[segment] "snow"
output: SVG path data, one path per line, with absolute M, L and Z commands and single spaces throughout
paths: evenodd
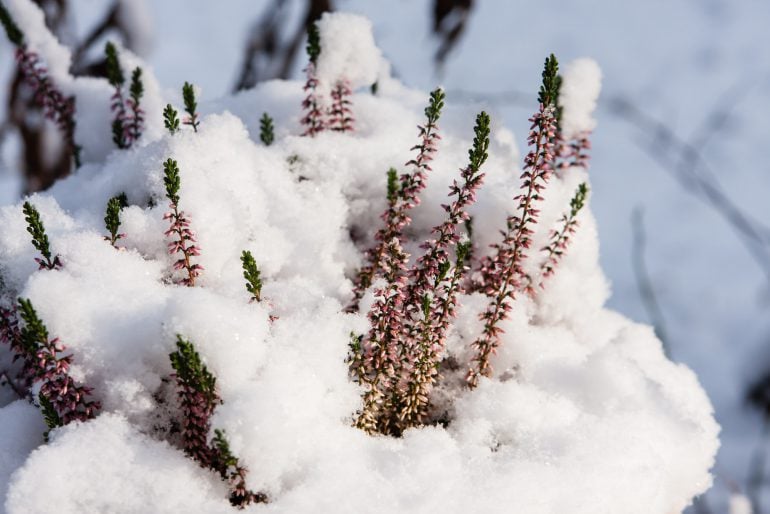
M 729 503 L 729 514 L 752 514 L 753 511 L 750 500 L 745 496 L 741 494 L 734 494 L 730 496 Z
M 572 60 L 564 69 L 563 78 L 559 98 L 560 105 L 563 109 L 561 123 L 563 133 L 566 138 L 572 138 L 582 132 L 591 131 L 595 128 L 596 124 L 593 114 L 596 108 L 601 88 L 601 71 L 598 64 L 594 60 L 587 58 Z
M 127 151 L 106 151 L 102 138 L 107 114 L 88 111 L 110 95 L 79 104 L 78 129 L 90 162 L 46 192 L 29 198 L 39 209 L 54 251 L 62 256 L 63 270 L 38 272 L 19 203 L 0 208 L 0 271 L 11 295 L 30 298 L 50 331 L 74 352 L 73 376 L 92 387 L 105 410 L 96 420 L 55 430 L 44 446 L 32 407 L 17 401 L 0 408 L 1 443 L 13 449 L 2 463 L 10 479 L 5 505 L 6 513 L 56 512 L 231 512 L 222 482 L 183 455 L 166 431 L 171 413 L 157 398 L 171 398 L 168 357 L 178 333 L 192 341 L 217 379 L 223 404 L 217 408 L 212 425 L 226 430 L 233 451 L 249 469 L 248 486 L 267 493 L 271 503 L 248 509 L 293 514 L 324 512 L 478 512 L 670 514 L 684 509 L 694 496 L 710 488 L 719 432 L 709 400 L 690 369 L 667 360 L 652 330 L 605 308 L 610 289 L 599 265 L 599 240 L 594 218 L 587 207 L 568 253 L 537 299 L 518 296 L 493 363 L 497 374 L 471 392 L 450 372 L 440 393 L 451 420 L 447 427 L 412 428 L 399 438 L 369 436 L 351 426 L 362 392 L 348 377 L 345 361 L 350 331 L 365 331 L 366 315 L 341 312 L 351 292 L 350 276 L 359 265 L 385 204 L 385 170 L 409 160 L 428 95 L 388 78 L 376 96 L 362 92 L 353 96 L 357 133 L 321 133 L 316 138 L 298 137 L 302 83 L 276 81 L 200 106 L 205 115 L 198 133 L 149 130 L 142 144 Z M 450 100 L 441 121 L 441 141 L 422 203 L 414 212 L 407 249 L 415 257 L 431 227 L 442 220 L 448 187 L 466 161 L 476 107 Z M 485 252 L 515 206 L 521 160 L 513 134 L 495 121 L 483 188 L 473 209 L 477 252 Z M 367 47 L 372 30 L 361 17 L 337 14 L 322 19 L 319 71 L 327 81 L 343 77 L 362 87 L 382 72 L 378 50 Z M 166 254 L 162 162 L 171 156 L 181 169 L 181 205 L 198 237 L 204 271 L 197 288 L 170 285 L 173 258 Z M 548 185 L 533 248 L 542 247 L 579 183 L 590 180 L 586 171 L 574 168 Z M 448 351 L 462 364 L 469 361 L 469 345 L 478 333 L 485 297 L 463 294 L 457 320 L 449 334 Z M 598 89 L 598 69 L 581 60 L 571 69 L 575 127 L 586 127 Z M 121 213 L 124 250 L 115 250 L 102 239 L 104 209 L 109 198 L 124 191 L 131 205 Z M 248 303 L 239 260 L 243 249 L 250 249 L 264 274 L 263 303 Z M 265 110 L 275 118 L 276 142 L 268 148 L 258 142 L 259 118 Z M 160 87 L 147 119 L 160 119 Z M 353 43 L 366 60 L 352 60 Z
M 317 76 L 320 82 L 330 87 L 334 85 L 338 80 L 345 79 L 349 81 L 353 89 L 372 85 L 377 79 L 382 58 L 381 53 L 374 40 L 371 22 L 363 16 L 346 13 L 325 13 L 317 23 L 322 51 L 317 60 Z

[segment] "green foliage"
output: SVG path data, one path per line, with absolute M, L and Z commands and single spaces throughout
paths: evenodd
M 476 122 L 474 129 L 474 134 L 473 147 L 469 150 L 470 168 L 474 171 L 478 171 L 487 158 L 488 154 L 490 129 L 490 117 L 486 112 L 482 111 L 477 115 Z
M 112 123 L 112 129 L 113 141 L 117 147 L 123 149 L 128 147 L 125 140 L 125 134 L 123 122 L 117 117 Z
M 574 218 L 580 210 L 584 207 L 586 199 L 589 189 L 586 183 L 581 183 L 578 187 L 573 197 L 570 202 L 571 212 L 571 217 Z
M 433 124 L 437 122 L 440 116 L 442 108 L 444 107 L 445 93 L 441 88 L 436 88 L 430 95 L 430 101 L 424 112 L 428 120 L 429 124 Z
M 217 452 L 217 457 L 220 468 L 220 472 L 224 476 L 228 467 L 238 467 L 238 460 L 232 453 L 225 435 L 224 430 L 219 429 L 215 429 L 215 434 L 212 440 L 213 445 Z
M 197 103 L 193 86 L 191 83 L 186 82 L 183 86 L 183 99 L 185 107 L 185 111 L 189 117 L 183 122 L 186 124 L 192 126 L 196 133 L 199 125 L 197 110 Z
M 175 160 L 170 158 L 163 163 L 164 171 L 164 182 L 166 190 L 166 196 L 172 204 L 177 205 L 179 201 L 179 192 L 181 183 L 180 180 L 178 164 Z
M 106 68 L 107 79 L 112 86 L 118 88 L 124 84 L 125 80 L 122 70 L 119 63 L 117 48 L 115 46 L 112 42 L 107 42 L 105 46 Z
M 58 259 L 52 259 L 52 255 L 48 238 L 43 224 L 38 211 L 30 202 L 23 203 L 23 211 L 27 225 L 27 231 L 32 235 L 32 244 L 40 253 L 44 260 L 39 261 L 41 265 L 50 269 L 54 269 L 58 263 Z
M 133 101 L 135 106 L 139 106 L 141 97 L 142 97 L 144 92 L 144 88 L 142 78 L 142 70 L 139 66 L 133 70 L 132 75 L 129 91 L 130 96 Z
M 246 282 L 246 289 L 252 296 L 252 300 L 256 301 L 260 301 L 261 297 L 261 290 L 262 286 L 261 275 L 254 258 L 250 251 L 244 250 L 241 257 L 243 271 L 243 275 Z
M 4 28 L 8 38 L 15 46 L 22 46 L 24 43 L 23 38 L 24 40 L 23 34 L 14 21 L 11 16 L 2 3 L 0 3 L 0 23 Z
M 49 336 L 46 326 L 38 316 L 30 300 L 22 298 L 18 298 L 18 307 L 19 314 L 25 324 L 21 329 L 21 337 L 22 345 L 29 354 L 34 355 L 37 351 L 39 346 L 48 342 Z
M 125 198 L 124 194 L 122 199 L 120 196 L 113 197 L 108 201 L 105 218 L 104 219 L 106 228 L 110 235 L 104 239 L 107 239 L 114 247 L 118 239 L 122 238 L 122 235 L 118 233 L 120 226 L 120 212 L 123 207 L 123 202 Z
M 58 427 L 63 426 L 63 422 L 49 398 L 41 394 L 38 397 L 38 402 L 46 425 L 48 429 L 44 434 L 44 440 L 48 443 L 48 437 L 51 430 Z
M 306 48 L 309 60 L 315 65 L 317 63 L 317 59 L 320 54 L 321 50 L 320 43 L 320 36 L 318 28 L 315 22 L 308 27 L 307 44 Z
M 448 261 L 441 261 L 438 266 L 438 274 L 436 275 L 436 279 L 435 283 L 437 287 L 446 277 L 452 264 Z
M 178 113 L 171 104 L 167 104 L 163 112 L 164 124 L 165 127 L 172 135 L 179 131 L 179 123 Z
M 457 244 L 456 251 L 456 267 L 460 268 L 464 266 L 465 262 L 469 255 L 472 247 L 472 244 L 470 240 L 466 241 L 462 241 Z
M 400 184 L 397 170 L 391 166 L 387 173 L 387 199 L 390 204 L 393 204 L 397 199 L 399 195 L 400 191 Z
M 274 140 L 274 133 L 273 120 L 266 111 L 260 119 L 260 139 L 266 146 L 270 146 Z
M 182 338 L 182 335 L 177 335 L 177 350 L 169 355 L 172 367 L 181 382 L 204 396 L 213 405 L 218 399 L 216 392 L 216 379 L 213 374 L 209 372 L 192 343 Z
M 561 83 L 561 79 L 558 74 L 558 63 L 553 53 L 546 58 L 542 75 L 542 83 L 539 92 L 538 101 L 545 106 L 554 106 L 557 102 L 559 92 Z

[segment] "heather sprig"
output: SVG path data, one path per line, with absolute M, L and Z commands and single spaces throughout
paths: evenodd
M 270 146 L 274 140 L 274 134 L 273 119 L 265 111 L 260 119 L 260 139 L 266 146 Z
M 510 302 L 526 277 L 523 268 L 526 250 L 530 248 L 534 225 L 540 215 L 535 203 L 543 199 L 541 194 L 553 171 L 556 124 L 554 105 L 558 91 L 558 64 L 552 54 L 546 59 L 539 97 L 540 103 L 538 111 L 530 118 L 531 127 L 528 139 L 530 150 L 525 159 L 521 192 L 514 198 L 518 203 L 517 214 L 508 217 L 502 242 L 492 246 L 496 251 L 494 256 L 485 260 L 482 267 L 483 289 L 490 300 L 486 310 L 481 315 L 484 325 L 482 333 L 472 345 L 476 352 L 466 378 L 471 389 L 477 385 L 480 376 L 491 376 L 492 371 L 490 359 L 496 352 L 502 330 L 498 324 L 506 318 L 511 308 Z M 526 288 L 528 292 L 533 293 L 531 284 L 527 281 Z
M 191 287 L 195 285 L 195 280 L 204 269 L 201 265 L 192 263 L 192 257 L 200 255 L 199 248 L 195 245 L 196 239 L 190 227 L 190 223 L 185 212 L 179 209 L 179 192 L 181 184 L 178 165 L 176 161 L 170 158 L 164 162 L 164 182 L 166 189 L 166 195 L 170 203 L 168 211 L 163 218 L 170 221 L 170 228 L 165 232 L 165 236 L 174 236 L 174 240 L 168 244 L 169 255 L 181 254 L 173 266 L 175 270 L 185 269 L 187 275 L 180 283 Z
M 354 119 L 352 111 L 352 103 L 351 99 L 352 93 L 350 82 L 346 79 L 342 78 L 336 82 L 331 92 L 332 103 L 329 109 L 328 116 L 327 127 L 331 130 L 339 132 L 352 132 L 354 129 Z
M 356 372 L 366 390 L 363 397 L 363 406 L 354 425 L 369 433 L 394 433 L 392 414 L 395 410 L 401 378 L 399 374 L 403 356 L 401 351 L 400 336 L 402 331 L 404 288 L 407 279 L 406 272 L 407 255 L 402 249 L 398 238 L 393 238 L 386 247 L 386 253 L 383 262 L 383 271 L 386 284 L 375 291 L 375 301 L 368 315 L 371 328 L 365 340 L 365 346 L 363 350 L 363 372 Z
M 193 86 L 192 84 L 185 82 L 182 89 L 183 95 L 183 100 L 187 116 L 183 119 L 183 124 L 192 126 L 192 127 L 196 133 L 200 124 L 199 119 L 199 115 L 197 112 L 197 103 Z
M 108 41 L 105 46 L 106 75 L 109 83 L 115 90 L 111 98 L 111 109 L 113 113 L 112 129 L 113 141 L 118 148 L 124 149 L 129 147 L 130 143 L 127 138 L 126 124 L 128 116 L 126 110 L 126 102 L 124 97 L 123 88 L 125 80 L 119 61 L 117 49 L 113 43 Z
M 375 236 L 376 246 L 366 252 L 366 263 L 359 271 L 354 281 L 354 296 L 347 309 L 354 312 L 358 307 L 358 303 L 366 290 L 380 272 L 387 245 L 394 237 L 401 240 L 404 228 L 410 223 L 409 211 L 420 203 L 419 194 L 426 186 L 427 173 L 431 171 L 430 165 L 440 137 L 438 133 L 438 122 L 444 103 L 445 95 L 442 89 L 438 88 L 431 93 L 429 104 L 425 109 L 426 123 L 418 126 L 420 143 L 411 149 L 418 151 L 416 157 L 405 164 L 412 170 L 400 176 L 401 183 L 395 195 L 396 185 L 390 170 L 388 176 L 388 207 L 381 217 L 384 223 Z
M 318 79 L 316 73 L 317 59 L 321 52 L 320 41 L 320 34 L 315 23 L 308 28 L 308 40 L 306 49 L 308 56 L 308 64 L 305 69 L 306 77 L 306 82 L 303 89 L 307 93 L 302 103 L 302 107 L 305 113 L 301 120 L 301 124 L 306 127 L 303 135 L 312 137 L 326 128 L 323 119 L 323 111 L 321 99 L 317 93 L 318 83 Z
M 246 289 L 251 295 L 251 301 L 259 302 L 261 299 L 261 291 L 262 285 L 261 274 L 254 258 L 250 251 L 244 250 L 241 257 L 244 278 L 246 281 Z
M 399 417 L 406 426 L 412 426 L 421 422 L 428 408 L 430 392 L 438 379 L 438 366 L 444 349 L 446 333 L 456 305 L 460 280 L 465 269 L 464 264 L 468 249 L 466 244 L 460 244 L 459 226 L 469 218 L 467 210 L 476 201 L 476 192 L 483 182 L 484 174 L 479 172 L 488 155 L 490 128 L 490 119 L 487 113 L 482 111 L 476 118 L 473 144 L 469 152 L 469 165 L 461 171 L 462 184 L 455 180 L 449 191 L 454 200 L 443 207 L 447 213 L 447 219 L 431 231 L 435 238 L 424 242 L 421 247 L 425 252 L 410 271 L 411 281 L 406 291 L 405 347 L 414 363 Z M 451 247 L 456 247 L 457 259 L 454 273 L 449 276 Z
M 232 505 L 241 509 L 250 504 L 255 503 L 264 503 L 268 500 L 263 493 L 255 493 L 248 489 L 246 485 L 246 475 L 248 470 L 239 463 L 239 459 L 233 455 L 223 430 L 219 429 L 215 429 L 215 434 L 212 441 L 216 454 L 216 466 L 223 480 L 227 481 L 230 487 L 230 495 L 229 500 Z
M 103 238 L 115 248 L 117 248 L 117 241 L 125 237 L 125 234 L 118 232 L 121 224 L 120 219 L 120 213 L 123 207 L 122 197 L 116 196 L 111 198 L 108 202 L 104 219 L 106 228 L 110 235 Z
M 51 79 L 46 66 L 35 52 L 30 50 L 23 44 L 16 49 L 16 59 L 19 69 L 20 75 L 24 78 L 25 82 L 33 91 L 35 103 L 41 108 L 46 118 L 52 121 L 59 129 L 72 156 L 76 167 L 80 167 L 80 146 L 75 143 L 75 96 L 66 97 Z
M 179 131 L 179 126 L 180 122 L 178 117 L 178 113 L 171 104 L 167 104 L 163 112 L 164 124 L 165 127 L 172 135 Z
M 186 453 L 205 467 L 215 468 L 214 453 L 207 443 L 208 435 L 211 425 L 211 418 L 217 405 L 221 402 L 216 389 L 216 378 L 208 369 L 203 362 L 199 354 L 192 343 L 184 339 L 181 335 L 177 335 L 176 350 L 169 355 L 171 365 L 174 370 L 174 378 L 179 389 L 178 394 L 183 414 L 182 431 L 183 446 Z
M 63 426 L 63 422 L 52 403 L 45 395 L 39 395 L 38 400 L 39 406 L 44 419 L 44 421 L 48 430 L 44 432 L 43 436 L 45 441 L 48 442 L 50 431 L 58 427 Z
M 133 143 L 141 137 L 144 125 L 144 111 L 141 107 L 141 99 L 144 93 L 144 87 L 142 79 L 142 69 L 138 67 L 132 72 L 131 85 L 130 83 L 128 106 L 131 111 L 129 123 L 127 128 L 129 133 L 130 139 Z
M 35 374 L 34 370 L 37 363 L 36 355 L 33 346 L 31 350 L 29 345 L 25 339 L 19 321 L 18 307 L 14 304 L 9 306 L 0 306 L 0 342 L 7 344 L 9 349 L 14 356 L 13 361 L 21 360 L 22 364 L 21 369 L 17 372 L 15 377 L 6 377 L 9 381 L 14 389 L 22 398 L 27 396 L 26 391 L 31 387 Z
M 25 324 L 21 330 L 21 337 L 26 356 L 34 355 L 31 372 L 34 381 L 41 383 L 39 397 L 47 399 L 63 426 L 75 420 L 84 421 L 94 418 L 100 407 L 99 402 L 87 399 L 93 390 L 89 387 L 77 385 L 69 373 L 73 355 L 62 355 L 67 349 L 57 338 L 50 339 L 47 329 L 28 299 L 18 298 L 18 311 Z
M 59 255 L 52 256 L 50 245 L 46 232 L 38 211 L 32 203 L 26 202 L 23 205 L 23 211 L 27 225 L 27 230 L 32 237 L 32 244 L 40 253 L 41 257 L 34 260 L 39 264 L 39 269 L 60 269 L 62 265 Z
M 541 250 L 547 253 L 546 258 L 540 268 L 540 274 L 541 278 L 540 287 L 543 288 L 545 279 L 552 275 L 555 269 L 565 252 L 578 225 L 577 216 L 585 204 L 589 189 L 586 183 L 581 183 L 578 187 L 573 197 L 570 202 L 570 211 L 562 216 L 559 221 L 560 225 L 560 229 L 552 231 L 551 239 L 548 245 Z

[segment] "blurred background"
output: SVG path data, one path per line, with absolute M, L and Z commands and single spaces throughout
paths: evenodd
M 394 74 L 407 85 L 427 90 L 442 84 L 450 101 L 477 103 L 490 111 L 494 120 L 515 130 L 521 149 L 525 144 L 528 117 L 534 110 L 543 59 L 553 51 L 563 64 L 577 57 L 593 57 L 603 69 L 604 81 L 592 151 L 592 206 L 600 230 L 602 264 L 613 290 L 609 306 L 636 320 L 654 325 L 671 359 L 693 368 L 710 396 L 723 429 L 713 488 L 689 510 L 698 513 L 726 513 L 729 494 L 741 493 L 750 497 L 755 513 L 770 512 L 768 456 L 770 389 L 770 62 L 770 2 L 763 0 L 648 0 L 644 2 L 609 0 L 543 0 L 536 2 L 493 0 L 230 0 L 223 2 L 196 0 L 36 0 L 46 11 L 48 25 L 73 51 L 73 75 L 103 75 L 103 48 L 106 40 L 118 41 L 145 59 L 164 87 L 177 92 L 185 79 L 201 86 L 203 99 L 213 99 L 273 78 L 298 78 L 305 63 L 304 27 L 329 9 L 362 13 L 372 20 L 377 41 L 392 65 Z M 56 129 L 42 118 L 16 74 L 12 47 L 4 37 L 0 42 L 0 205 L 16 201 L 24 193 L 45 188 L 69 172 L 70 163 Z

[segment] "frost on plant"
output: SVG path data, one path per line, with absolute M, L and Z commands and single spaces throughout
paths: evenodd
M 195 280 L 204 268 L 200 265 L 192 262 L 194 257 L 200 255 L 193 232 L 190 228 L 190 222 L 185 212 L 179 209 L 179 192 L 181 184 L 177 162 L 169 157 L 164 163 L 164 182 L 166 189 L 166 196 L 169 201 L 169 210 L 163 218 L 170 221 L 170 228 L 164 233 L 167 237 L 171 236 L 172 240 L 168 245 L 168 254 L 178 257 L 173 266 L 174 270 L 183 270 L 186 276 L 179 282 L 190 287 L 195 286 Z
M 323 117 L 323 109 L 318 91 L 319 82 L 316 73 L 317 61 L 321 51 L 319 33 L 316 24 L 311 24 L 308 30 L 306 51 L 308 55 L 308 63 L 305 69 L 306 77 L 304 88 L 306 95 L 302 103 L 302 107 L 305 113 L 301 120 L 301 124 L 305 126 L 304 135 L 313 136 L 325 129 Z

